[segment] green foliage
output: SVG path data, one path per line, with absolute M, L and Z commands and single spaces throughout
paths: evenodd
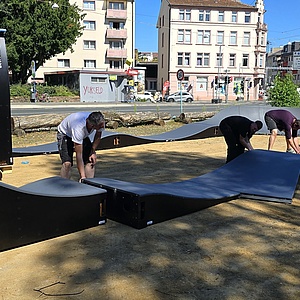
M 25 83 L 31 74 L 31 61 L 34 60 L 36 64 L 36 70 L 47 60 L 60 53 L 65 53 L 69 48 L 72 52 L 72 46 L 81 35 L 83 29 L 81 25 L 84 15 L 80 9 L 75 4 L 71 5 L 68 0 L 57 0 L 56 2 L 60 7 L 54 10 L 49 1 L 32 0 L 1 0 L 0 7 L 0 28 L 6 29 L 6 42 L 9 68 L 12 72 L 12 79 L 13 83 Z
M 28 84 L 23 84 L 25 85 L 19 84 L 15 84 L 10 86 L 10 96 L 13 97 L 24 97 L 28 96 L 28 100 L 29 99 L 31 86 Z
M 274 86 L 268 91 L 269 99 L 271 105 L 277 107 L 299 107 L 300 105 L 300 96 L 297 90 L 297 86 L 298 85 L 294 84 L 293 79 L 291 74 L 286 74 L 285 76 L 281 77 L 277 75 L 274 82 Z
M 46 94 L 47 94 L 51 97 L 52 96 L 61 96 L 68 97 L 77 96 L 78 92 L 71 91 L 70 89 L 65 86 L 49 86 L 41 84 L 36 85 L 36 89 L 39 95 Z M 29 99 L 31 91 L 31 87 L 33 87 L 29 84 L 23 84 L 25 85 L 19 84 L 14 84 L 10 86 L 10 93 L 11 97 L 22 97 L 27 98 Z

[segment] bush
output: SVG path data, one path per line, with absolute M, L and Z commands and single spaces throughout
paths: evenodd
M 298 85 L 294 84 L 293 79 L 291 74 L 286 74 L 285 76 L 281 77 L 277 75 L 274 81 L 274 85 L 268 92 L 270 104 L 273 106 L 280 107 L 299 107 L 300 105 L 300 96 L 297 90 L 297 86 Z
M 11 97 L 21 97 L 30 96 L 31 86 L 28 84 L 23 84 L 25 85 L 19 84 L 15 84 L 10 86 L 10 93 Z
M 52 96 L 62 96 L 67 97 L 78 96 L 80 92 L 71 91 L 70 89 L 65 86 L 50 86 L 42 84 L 36 84 L 36 89 L 39 95 L 46 94 L 47 94 L 51 97 Z M 32 89 L 32 85 L 28 84 L 14 84 L 10 86 L 10 93 L 11 97 L 30 97 L 31 89 Z

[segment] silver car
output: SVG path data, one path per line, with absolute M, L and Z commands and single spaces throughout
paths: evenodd
M 192 102 L 193 100 L 193 95 L 185 91 L 177 92 L 169 95 L 166 99 L 167 102 L 176 102 L 181 101 L 181 97 L 183 102 Z

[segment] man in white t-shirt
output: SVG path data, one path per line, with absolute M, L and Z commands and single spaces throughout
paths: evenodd
M 60 174 L 63 178 L 71 178 L 71 168 L 73 164 L 73 154 L 76 153 L 76 159 L 77 167 L 80 177 L 79 181 L 85 178 L 93 178 L 95 173 L 95 166 L 97 158 L 96 150 L 100 142 L 102 133 L 105 128 L 105 119 L 101 112 L 79 112 L 68 115 L 60 124 L 59 123 L 57 136 L 59 153 L 62 161 L 62 166 Z M 95 131 L 96 131 L 93 141 L 92 143 L 89 136 Z

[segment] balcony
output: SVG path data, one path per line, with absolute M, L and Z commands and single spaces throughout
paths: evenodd
M 127 10 L 119 10 L 111 9 L 107 9 L 106 16 L 107 19 L 124 20 L 128 19 L 127 18 Z
M 127 49 L 114 49 L 108 48 L 110 49 L 107 49 L 106 57 L 109 58 L 113 58 L 120 59 L 127 58 Z
M 261 67 L 255 67 L 254 70 L 254 74 L 256 77 L 263 78 L 265 74 L 265 68 Z
M 126 74 L 123 68 L 119 67 L 121 68 L 109 68 L 108 66 L 107 70 L 108 72 L 113 74 L 122 75 L 122 76 L 126 75 Z
M 256 45 L 255 48 L 255 52 L 258 53 L 266 53 L 266 46 L 264 45 Z
M 256 30 L 259 31 L 267 31 L 267 24 L 263 23 L 257 22 L 257 26 Z
M 108 28 L 106 32 L 106 38 L 111 39 L 123 39 L 123 40 L 127 39 L 127 29 L 120 29 Z

